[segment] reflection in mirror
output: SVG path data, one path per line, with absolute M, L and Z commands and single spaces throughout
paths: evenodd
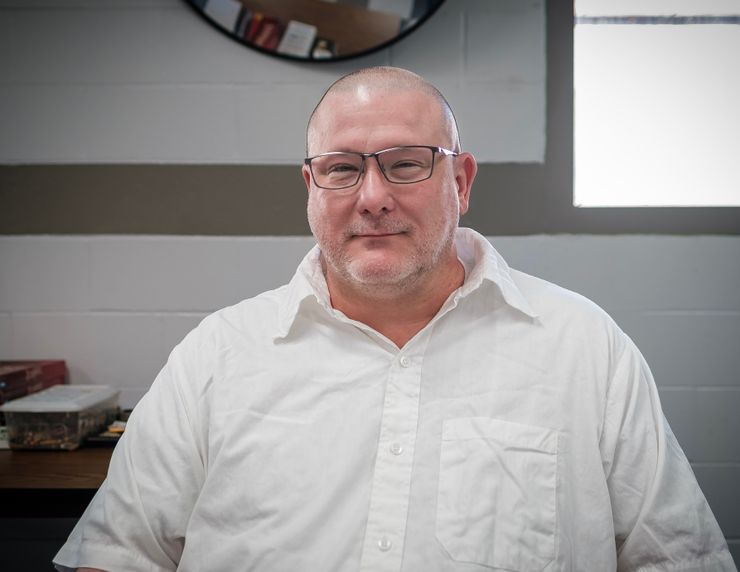
M 263 52 L 284 58 L 315 61 L 332 61 L 364 55 L 390 45 L 415 29 L 434 13 L 445 0 L 185 0 L 211 23 L 237 41 Z

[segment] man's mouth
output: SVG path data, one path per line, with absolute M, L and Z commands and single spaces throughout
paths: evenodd
M 379 238 L 393 236 L 398 235 L 403 233 L 399 231 L 400 232 L 378 232 L 358 233 L 353 235 L 354 237 L 367 238 Z

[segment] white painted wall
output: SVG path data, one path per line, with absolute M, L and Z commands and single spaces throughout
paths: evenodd
M 304 155 L 304 133 L 307 117 L 328 84 L 350 70 L 369 65 L 395 65 L 415 70 L 437 84 L 457 112 L 466 148 L 474 149 L 481 161 L 543 162 L 545 142 L 545 25 L 544 0 L 450 0 L 420 29 L 395 46 L 365 58 L 337 64 L 301 64 L 272 58 L 245 48 L 209 26 L 181 0 L 0 0 L 0 163 L 197 163 L 298 164 Z

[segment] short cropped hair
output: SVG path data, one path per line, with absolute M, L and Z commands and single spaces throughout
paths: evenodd
M 361 85 L 369 86 L 373 89 L 396 90 L 414 90 L 428 95 L 439 103 L 442 114 L 442 121 L 446 124 L 451 137 L 452 150 L 461 152 L 459 132 L 456 119 L 448 101 L 435 86 L 420 76 L 412 72 L 401 68 L 386 66 L 378 66 L 356 70 L 338 79 L 326 90 L 310 115 L 306 131 L 306 155 L 308 155 L 312 127 L 315 116 L 327 96 L 336 92 L 350 91 Z

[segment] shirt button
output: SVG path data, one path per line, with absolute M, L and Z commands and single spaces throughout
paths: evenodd
M 387 537 L 383 536 L 378 542 L 378 546 L 381 551 L 385 552 L 389 551 L 392 547 L 392 543 Z
M 411 364 L 411 360 L 406 356 L 402 356 L 400 359 L 400 365 L 405 368 L 410 366 Z
M 390 447 L 390 450 L 393 455 L 399 455 L 403 452 L 403 448 L 401 444 L 396 442 L 397 443 L 393 443 Z

